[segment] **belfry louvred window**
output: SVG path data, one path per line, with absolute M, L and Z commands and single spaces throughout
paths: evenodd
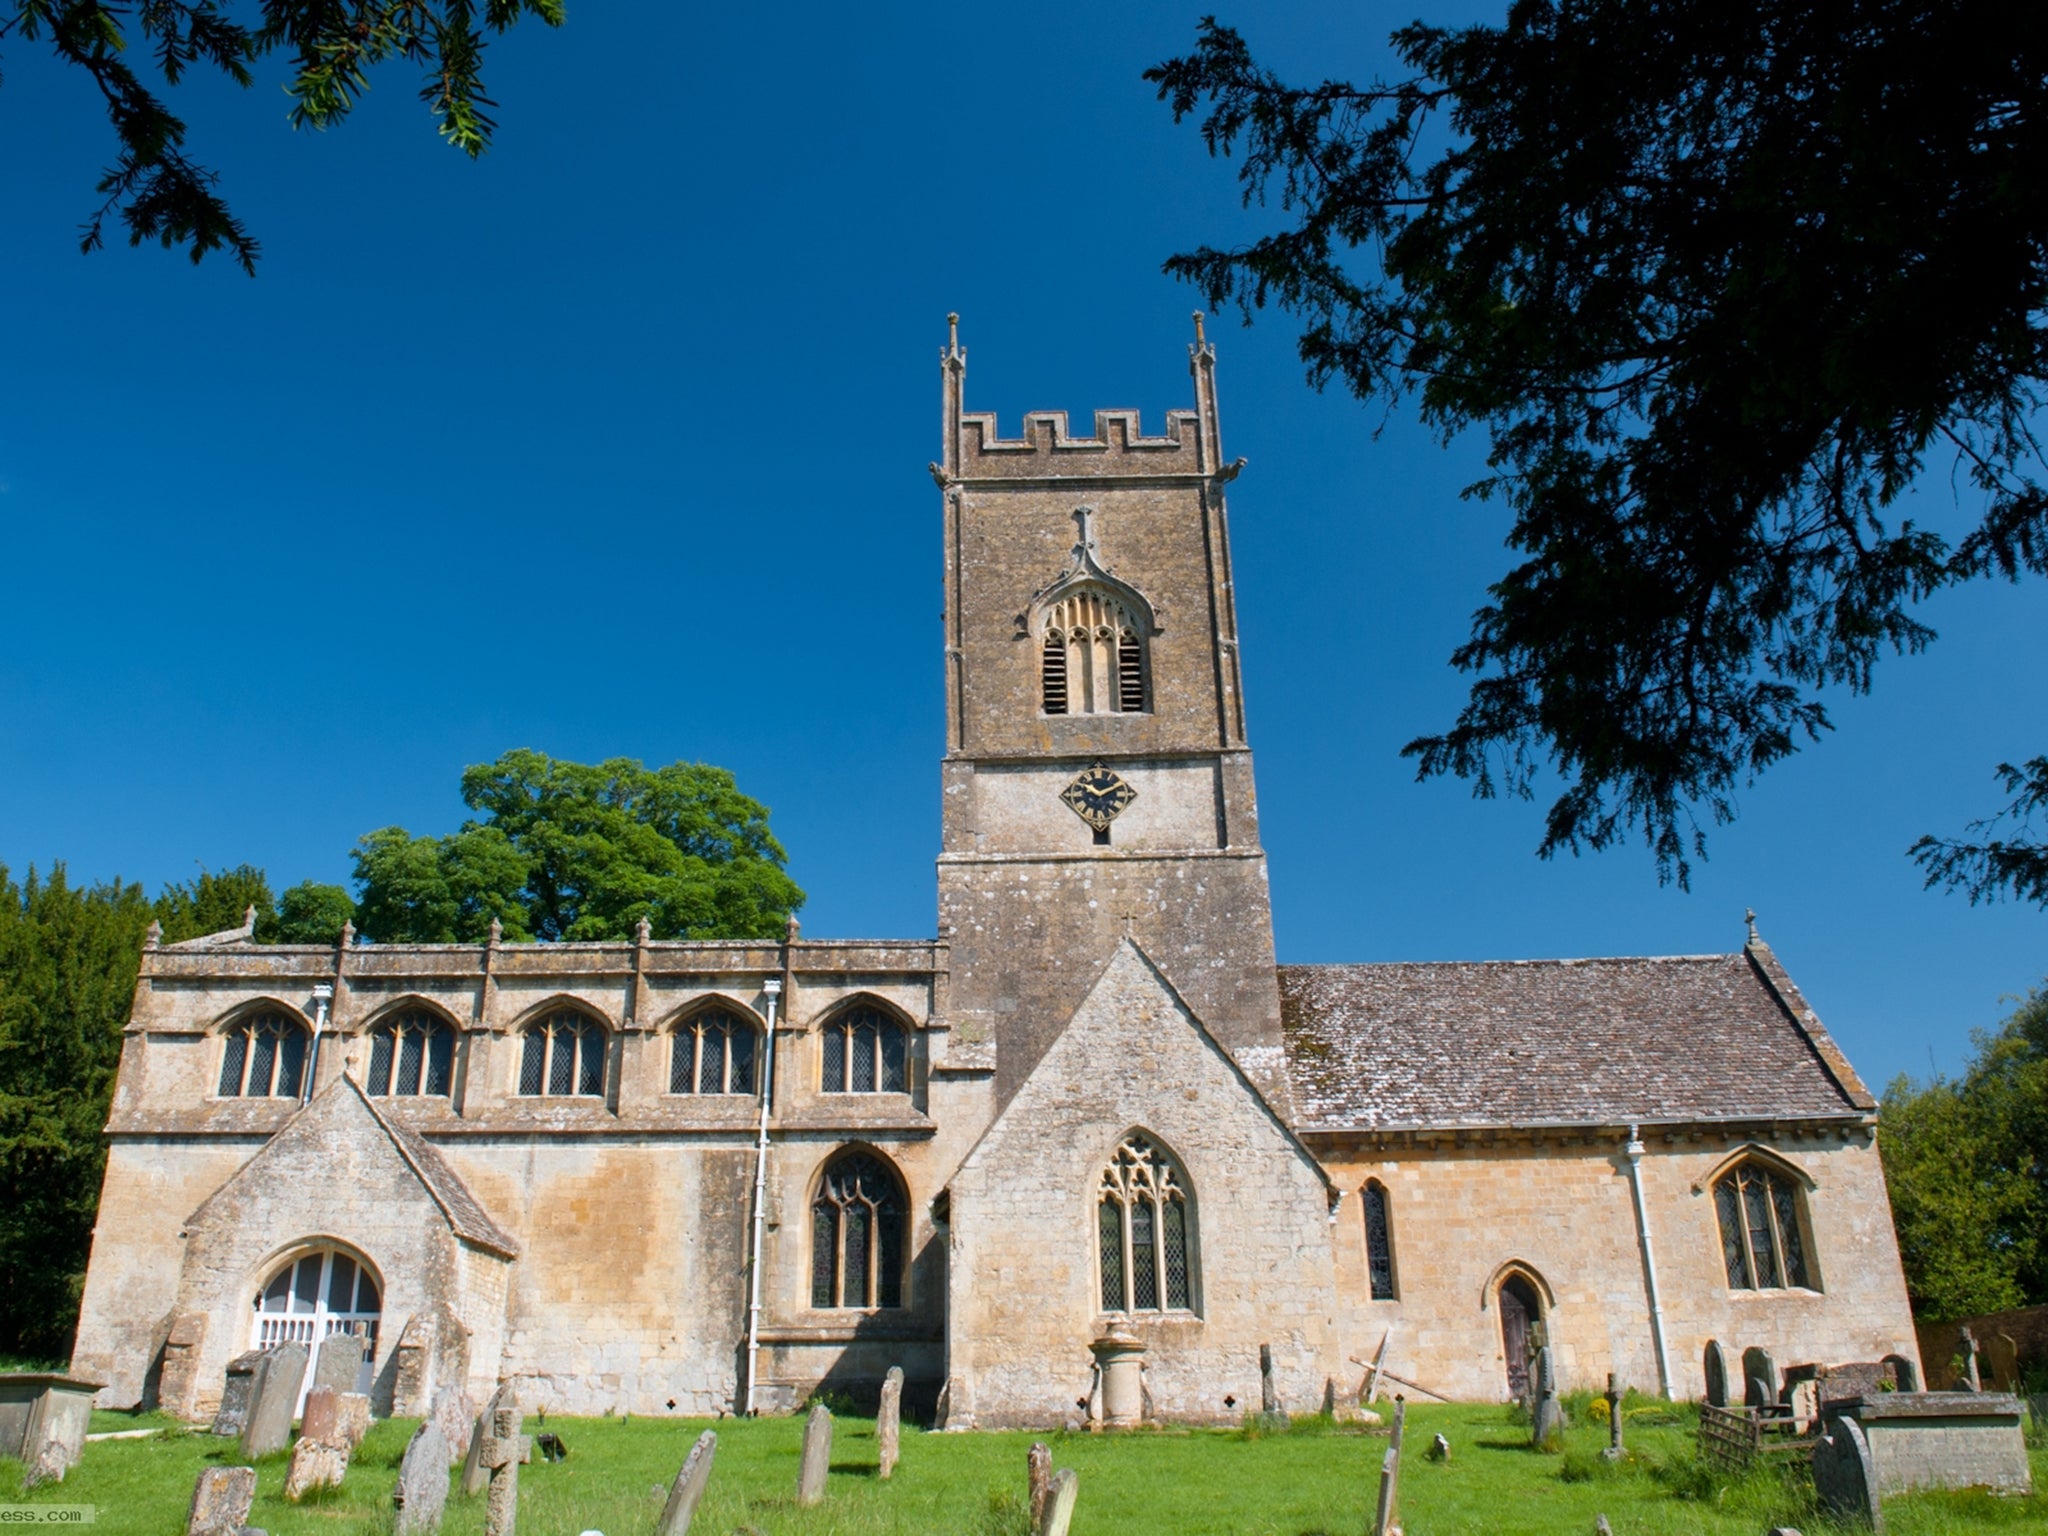
M 1143 623 L 1115 593 L 1086 585 L 1062 596 L 1046 611 L 1041 656 L 1042 711 L 1048 715 L 1122 713 L 1142 713 L 1149 707 Z
M 222 1097 L 297 1097 L 301 1093 L 308 1052 L 309 1033 L 301 1023 L 276 1012 L 266 1012 L 242 1020 L 223 1031 L 223 1054 L 217 1094 Z
M 816 1308 L 896 1308 L 902 1305 L 906 1254 L 907 1204 L 899 1181 L 879 1157 L 863 1152 L 840 1153 L 826 1168 L 812 1206 L 812 1306 Z
M 524 1035 L 518 1092 L 522 1096 L 603 1096 L 606 1090 L 607 1031 L 598 1021 L 573 1010 L 564 1010 L 528 1027 Z
M 1714 1195 L 1727 1282 L 1731 1289 L 1812 1288 L 1801 1219 L 1799 1188 L 1792 1178 L 1753 1159 L 1739 1164 L 1714 1182 Z
M 1193 1232 L 1184 1182 L 1168 1155 L 1146 1135 L 1133 1134 L 1122 1141 L 1103 1173 L 1098 1189 L 1097 1240 L 1101 1306 L 1107 1312 L 1192 1310 L 1193 1303 Z

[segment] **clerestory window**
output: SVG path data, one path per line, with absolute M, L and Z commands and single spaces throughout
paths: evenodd
M 310 1036 L 304 1025 L 277 1012 L 266 1012 L 240 1021 L 223 1031 L 223 1054 L 217 1094 L 222 1097 L 297 1097 L 302 1089 Z
M 521 1096 L 604 1096 L 606 1083 L 607 1031 L 598 1021 L 573 1010 L 564 1010 L 525 1029 L 518 1091 Z
M 757 1052 L 759 1032 L 753 1025 L 724 1010 L 711 1010 L 694 1017 L 679 1027 L 673 1035 L 669 1092 L 676 1094 L 754 1094 L 757 1090 Z
M 1104 1170 L 1098 1188 L 1097 1239 L 1101 1305 L 1105 1312 L 1188 1311 L 1193 1307 L 1193 1232 L 1185 1184 L 1176 1166 L 1160 1146 L 1144 1134 L 1126 1136 Z
M 903 1305 L 908 1206 L 900 1182 L 883 1161 L 873 1154 L 855 1151 L 840 1154 L 825 1168 L 812 1208 L 812 1306 L 816 1308 L 895 1308 Z
M 374 1096 L 447 1096 L 452 1090 L 456 1032 L 445 1020 L 426 1012 L 414 1012 L 378 1026 L 372 1033 L 367 1089 Z
M 1041 655 L 1042 709 L 1048 715 L 1146 712 L 1148 705 L 1144 624 L 1117 595 L 1099 588 L 1085 587 L 1064 594 L 1046 613 Z
M 828 1093 L 903 1093 L 908 1091 L 908 1033 L 898 1022 L 874 1007 L 855 1007 L 827 1022 L 821 1029 L 821 1091 Z
M 1810 1288 L 1811 1283 L 1801 1220 L 1801 1196 L 1795 1180 L 1755 1159 L 1738 1164 L 1713 1184 L 1727 1282 L 1732 1289 Z

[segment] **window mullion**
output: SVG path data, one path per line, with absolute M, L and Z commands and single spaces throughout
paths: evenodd
M 1132 1204 L 1128 1198 L 1118 1201 L 1124 1256 L 1124 1269 L 1121 1299 L 1122 1305 L 1121 1310 L 1129 1314 L 1134 1308 L 1134 1293 L 1135 1275 L 1133 1230 L 1134 1224 L 1131 1218 Z
M 1773 1256 L 1777 1269 L 1771 1279 L 1771 1285 L 1776 1288 L 1783 1288 L 1789 1283 L 1785 1270 L 1785 1252 L 1783 1235 L 1770 1181 L 1767 1177 L 1764 1183 L 1765 1205 L 1773 1242 Z

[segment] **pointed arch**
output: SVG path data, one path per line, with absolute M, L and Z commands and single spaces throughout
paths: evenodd
M 754 1095 L 760 1091 L 762 1058 L 766 1044 L 765 1021 L 748 1006 L 722 993 L 710 993 L 691 999 L 671 1012 L 656 1031 L 668 1038 L 670 1064 L 668 1091 L 672 1094 Z
M 1752 1141 L 1732 1150 L 1717 1162 L 1710 1172 L 1692 1186 L 1694 1194 L 1704 1193 L 1738 1165 L 1748 1161 L 1759 1164 L 1796 1182 L 1807 1192 L 1818 1190 L 1818 1184 L 1812 1175 L 1784 1155 L 1764 1144 Z
M 911 1091 L 913 1022 L 901 1008 L 871 993 L 861 992 L 837 1002 L 817 1019 L 812 1029 L 818 1040 L 818 1089 L 826 1094 L 905 1093 Z
M 811 1305 L 818 1309 L 894 1310 L 906 1304 L 909 1261 L 909 1195 L 901 1170 L 887 1154 L 870 1144 L 857 1141 L 838 1148 L 819 1165 L 811 1191 Z
M 1490 1308 L 1502 1285 L 1509 1278 L 1519 1276 L 1535 1290 L 1545 1314 L 1557 1305 L 1554 1291 L 1539 1269 L 1527 1260 L 1515 1256 L 1502 1262 L 1489 1275 L 1482 1288 L 1479 1307 L 1483 1313 Z
M 611 1073 L 610 1046 L 615 1026 L 603 1013 L 579 997 L 559 993 L 525 1011 L 512 1031 L 521 1041 L 516 1068 L 516 1093 L 522 1097 L 606 1097 Z
M 208 1030 L 221 1041 L 215 1097 L 296 1098 L 301 1095 L 310 1066 L 312 1025 L 298 1008 L 269 996 L 246 1001 L 222 1015 Z
M 1028 634 L 1036 643 L 1039 655 L 1041 712 L 1047 715 L 1145 713 L 1151 710 L 1150 638 L 1159 631 L 1151 605 L 1135 588 L 1091 566 L 1085 574 L 1074 574 L 1054 583 L 1034 599 L 1028 618 Z
M 1117 1139 L 1095 1183 L 1095 1243 L 1100 1310 L 1115 1314 L 1199 1312 L 1194 1188 L 1183 1164 L 1162 1139 L 1143 1127 L 1132 1127 Z
M 1377 1177 L 1372 1177 L 1362 1187 L 1360 1193 L 1367 1262 L 1368 1294 L 1370 1300 L 1398 1300 L 1395 1269 L 1391 1203 L 1387 1185 Z
M 369 1042 L 369 1056 L 364 1083 L 367 1092 L 377 1097 L 447 1097 L 454 1092 L 456 1053 L 464 1025 L 443 1004 L 411 992 L 379 1006 L 359 1031 Z
M 1814 1253 L 1806 1196 L 1818 1186 L 1804 1171 L 1767 1147 L 1751 1143 L 1721 1161 L 1695 1193 L 1711 1190 L 1725 1281 L 1730 1291 L 1822 1290 Z

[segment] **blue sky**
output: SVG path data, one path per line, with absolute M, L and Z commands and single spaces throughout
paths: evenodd
M 1014 426 L 1025 409 L 1186 406 L 1190 294 L 1158 271 L 1173 250 L 1248 234 L 1232 175 L 1154 101 L 1139 72 L 1191 43 L 1200 5 L 1057 11 L 908 6 L 748 9 L 577 6 L 561 33 L 528 26 L 491 46 L 500 140 L 474 165 L 438 143 L 403 67 L 383 74 L 358 117 L 329 134 L 290 131 L 274 61 L 247 93 L 201 81 L 177 94 L 199 154 L 265 245 L 260 277 L 152 249 L 75 252 L 110 140 L 87 86 L 16 42 L 1 90 L 0 509 L 7 629 L 0 655 L 0 862 L 160 883 L 247 859 L 286 883 L 345 879 L 354 838 L 389 823 L 439 833 L 459 823 L 459 770 L 521 744 L 566 757 L 720 762 L 772 809 L 817 936 L 922 936 L 932 931 L 941 725 L 937 361 L 948 310 L 961 312 L 970 404 Z M 1996 805 L 1991 765 L 2048 748 L 2042 588 L 1985 586 L 1931 605 L 1938 646 L 1882 665 L 1874 697 L 1835 699 L 1831 738 L 1752 786 L 1687 893 L 1659 885 L 1641 850 L 1538 862 L 1541 805 L 1474 801 L 1460 782 L 1415 783 L 1398 746 L 1454 717 L 1464 689 L 1445 661 L 1504 560 L 1500 511 L 1458 500 L 1479 453 L 1305 386 L 1284 317 L 1214 323 L 1226 450 L 1251 462 L 1231 493 L 1249 708 L 1283 961 L 1479 958 L 1733 950 L 1746 905 L 1869 1080 L 1959 1066 L 1971 1027 L 1994 1024 L 2048 969 L 2048 918 L 1925 891 L 1902 850 Z M 1264 5 L 1235 14 L 1259 55 L 1292 76 L 1372 74 L 1409 7 Z M 1947 479 L 1935 479 L 1914 515 L 1953 519 Z

